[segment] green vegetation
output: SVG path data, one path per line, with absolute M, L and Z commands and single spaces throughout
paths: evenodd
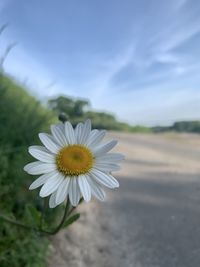
M 196 133 L 200 133 L 200 121 L 181 121 L 179 122 L 175 122 L 172 126 L 162 127 L 161 126 L 153 127 L 152 130 L 157 133 L 160 132 L 172 131 L 177 132 L 181 132 Z
M 182 122 L 178 122 L 174 123 L 172 127 L 175 131 L 180 132 L 194 132 L 199 133 L 200 131 L 200 121 L 180 121 Z
M 57 97 L 59 98 L 49 100 L 48 103 L 49 108 L 53 110 L 57 116 L 61 113 L 64 113 L 74 126 L 80 121 L 84 121 L 88 118 L 92 120 L 92 124 L 94 128 L 120 131 L 135 132 L 139 132 L 146 133 L 153 132 L 150 128 L 142 126 L 132 126 L 126 123 L 120 122 L 116 119 L 114 115 L 109 113 L 103 112 L 99 112 L 91 110 L 89 101 L 88 100 L 80 99 L 75 99 L 67 97 L 61 96 Z
M 34 144 L 38 142 L 38 132 L 48 129 L 48 125 L 53 119 L 52 113 L 43 107 L 21 87 L 17 85 L 8 78 L 0 74 L 0 189 L 0 213 L 12 219 L 16 219 L 31 224 L 33 220 L 32 216 L 39 214 L 38 210 L 42 209 L 41 200 L 37 197 L 37 193 L 31 192 L 27 189 L 30 183 L 30 176 L 23 171 L 23 166 L 31 160 L 27 152 L 27 148 L 30 144 Z M 36 267 L 45 266 L 45 253 L 47 249 L 48 243 L 47 239 L 41 237 L 34 232 L 30 232 L 7 223 L 0 219 L 0 267 L 19 267 L 23 266 L 30 267 Z M 33 206 L 38 208 L 34 210 Z

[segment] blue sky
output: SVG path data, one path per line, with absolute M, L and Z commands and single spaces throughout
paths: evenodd
M 200 1 L 196 0 L 98 0 L 56 0 L 0 0 L 0 25 L 8 22 L 9 26 L 0 39 L 0 56 L 8 44 L 17 41 L 17 45 L 10 54 L 5 63 L 5 70 L 27 84 L 32 93 L 42 100 L 60 94 L 90 99 L 93 109 L 110 111 L 116 114 L 119 119 L 135 124 L 154 125 L 168 125 L 177 120 L 185 120 L 200 119 Z

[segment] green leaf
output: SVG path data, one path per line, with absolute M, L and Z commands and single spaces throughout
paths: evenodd
M 80 218 L 80 214 L 78 213 L 73 215 L 64 223 L 63 228 L 66 227 L 67 227 L 76 221 Z
M 41 214 L 33 205 L 29 204 L 27 204 L 26 207 L 26 213 L 28 217 L 27 219 L 33 223 L 35 225 L 37 225 L 38 224 L 40 220 Z M 28 219 L 29 218 L 31 219 Z

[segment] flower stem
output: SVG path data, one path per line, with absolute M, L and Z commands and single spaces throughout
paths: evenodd
M 45 197 L 43 200 L 43 204 L 40 218 L 40 222 L 39 229 L 42 229 L 43 228 L 43 224 L 45 215 L 45 210 L 47 207 L 47 200 Z
M 73 207 L 70 211 L 69 213 L 70 203 L 69 199 L 67 199 L 67 203 L 66 204 L 64 213 L 61 221 L 59 225 L 51 232 L 48 234 L 55 235 L 58 231 L 59 233 L 59 231 L 62 227 L 68 215 L 69 216 L 73 210 Z

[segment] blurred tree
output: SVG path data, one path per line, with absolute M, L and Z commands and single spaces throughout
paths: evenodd
M 89 106 L 89 101 L 80 99 L 76 100 L 75 100 L 72 98 L 61 96 L 57 97 L 59 98 L 49 100 L 48 102 L 48 106 L 53 110 L 55 111 L 57 115 L 62 113 L 66 114 L 67 118 L 71 120 L 73 124 L 74 119 L 79 118 L 80 120 L 83 116 L 85 111 Z
M 88 110 L 89 106 L 89 101 L 85 100 L 76 100 L 74 103 L 74 116 L 81 117 L 83 116 L 85 111 Z
M 59 98 L 49 100 L 48 102 L 48 106 L 58 114 L 63 113 L 64 113 L 69 117 L 73 115 L 74 111 L 74 101 L 70 98 L 62 96 L 57 97 Z

